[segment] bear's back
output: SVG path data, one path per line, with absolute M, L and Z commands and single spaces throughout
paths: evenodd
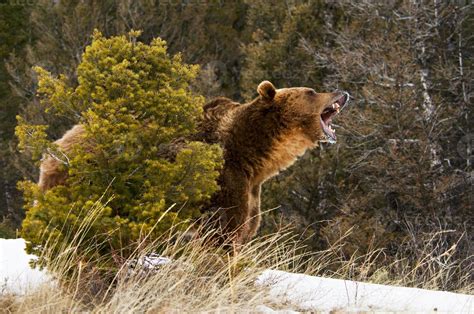
M 220 139 L 219 134 L 219 127 L 222 120 L 229 116 L 229 113 L 241 105 L 239 103 L 235 102 L 228 98 L 224 97 L 218 97 L 205 104 L 203 108 L 204 109 L 203 118 L 199 125 L 199 129 L 196 139 L 209 143 L 218 143 Z

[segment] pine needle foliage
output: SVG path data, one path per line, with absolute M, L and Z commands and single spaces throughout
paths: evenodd
M 24 194 L 26 215 L 22 228 L 22 236 L 29 242 L 28 251 L 39 255 L 46 241 L 61 241 L 65 236 L 65 228 L 74 235 L 75 222 L 87 217 L 97 201 L 102 204 L 101 211 L 84 234 L 84 245 L 76 248 L 90 257 L 104 255 L 127 257 L 133 249 L 134 244 L 142 241 L 145 235 L 151 239 L 169 229 L 174 223 L 186 229 L 186 222 L 199 216 L 199 209 L 218 188 L 216 180 L 223 159 L 219 146 L 187 141 L 173 159 L 161 157 L 159 151 L 177 139 L 192 134 L 202 113 L 203 97 L 191 92 L 189 85 L 197 76 L 198 66 L 183 64 L 180 55 L 168 56 L 166 42 L 158 38 L 147 44 L 137 41 L 140 32 L 132 31 L 126 35 L 106 38 L 96 30 L 91 44 L 86 48 L 77 70 L 77 84 L 73 87 L 64 76 L 54 77 L 46 70 L 38 67 L 38 95 L 46 111 L 56 117 L 73 119 L 84 127 L 82 138 L 66 153 L 47 138 L 47 125 L 31 125 L 21 117 L 15 132 L 19 139 L 19 148 L 38 160 L 42 154 L 59 160 L 68 174 L 67 182 L 42 193 L 34 181 L 23 181 L 18 184 Z

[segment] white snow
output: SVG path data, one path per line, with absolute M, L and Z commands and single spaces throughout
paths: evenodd
M 130 267 L 135 267 L 142 268 L 145 270 L 156 270 L 160 268 L 162 266 L 171 263 L 172 261 L 170 258 L 161 256 L 155 253 L 151 253 L 129 262 Z
M 129 275 L 145 275 L 151 272 L 155 272 L 164 266 L 172 262 L 171 258 L 161 256 L 155 253 L 151 253 L 144 256 L 138 257 L 140 258 L 130 260 L 127 262 L 128 272 Z
M 279 303 L 293 305 L 293 309 L 308 311 L 331 311 L 335 310 L 354 311 L 384 311 L 409 312 L 474 313 L 474 296 L 441 291 L 434 291 L 422 289 L 390 286 L 352 281 L 318 277 L 301 274 L 296 274 L 275 270 L 266 270 L 259 276 L 256 285 L 268 287 L 272 298 Z
M 49 276 L 43 271 L 36 269 L 32 269 L 29 265 L 29 261 L 36 258 L 34 255 L 30 255 L 25 252 L 25 241 L 22 239 L 0 239 L 0 293 L 8 292 L 12 293 L 23 294 L 50 280 Z
M 265 305 L 260 305 L 256 307 L 254 312 L 256 313 L 263 314 L 276 314 L 274 313 L 283 314 L 295 314 L 300 313 L 295 311 L 286 309 L 284 310 L 275 310 Z

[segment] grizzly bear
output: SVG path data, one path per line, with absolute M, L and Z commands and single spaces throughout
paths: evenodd
M 260 196 L 262 184 L 266 181 L 294 163 L 297 158 L 304 154 L 306 150 L 316 147 L 319 142 L 335 142 L 337 136 L 331 126 L 332 119 L 348 101 L 349 96 L 346 92 L 318 93 L 313 88 L 299 87 L 277 89 L 268 81 L 263 81 L 257 88 L 258 96 L 249 103 L 241 104 L 224 97 L 220 97 L 204 105 L 204 115 L 197 132 L 188 139 L 211 143 L 218 143 L 224 151 L 224 165 L 218 180 L 220 190 L 214 194 L 210 202 L 204 210 L 217 211 L 218 228 L 225 239 L 237 244 L 243 244 L 252 238 L 257 231 L 260 223 Z M 42 161 L 40 172 L 39 186 L 44 191 L 58 184 L 63 184 L 67 176 L 59 161 L 49 156 Z M 77 124 L 73 129 L 67 132 L 64 137 L 56 142 L 62 151 L 67 153 L 69 145 L 80 138 L 85 129 Z

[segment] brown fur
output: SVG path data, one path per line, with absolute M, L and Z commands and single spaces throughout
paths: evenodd
M 43 192 L 55 186 L 64 184 L 67 178 L 67 171 L 63 162 L 61 161 L 63 156 L 55 156 L 51 154 L 47 154 L 43 159 L 40 166 L 40 172 L 38 184 L 40 188 Z M 76 144 L 81 144 L 85 130 L 82 125 L 75 125 L 72 129 L 66 132 L 61 139 L 58 140 L 54 143 L 66 154 L 71 151 L 72 147 Z
M 244 243 L 253 237 L 257 231 L 260 223 L 260 197 L 261 185 L 267 180 L 293 164 L 298 157 L 304 154 L 307 149 L 316 147 L 318 142 L 326 139 L 320 124 L 320 115 L 323 110 L 343 94 L 339 93 L 315 93 L 312 89 L 300 87 L 275 90 L 271 82 L 263 81 L 256 90 L 261 95 L 248 104 L 238 105 L 234 102 L 220 98 L 217 103 L 210 103 L 208 107 L 219 114 L 208 119 L 217 133 L 207 137 L 215 139 L 220 143 L 224 150 L 224 168 L 219 179 L 220 191 L 213 196 L 209 210 L 220 210 L 219 221 L 223 234 L 233 234 L 233 240 L 237 243 Z M 209 116 L 213 114 L 207 111 L 205 116 Z
M 276 90 L 270 82 L 264 81 L 257 88 L 259 96 L 249 103 L 239 104 L 227 98 L 219 97 L 204 106 L 204 116 L 197 133 L 188 139 L 212 143 L 219 143 L 224 151 L 224 166 L 218 181 L 221 189 L 213 197 L 207 210 L 218 210 L 219 226 L 223 234 L 230 235 L 235 243 L 244 243 L 253 237 L 257 231 L 260 223 L 260 200 L 261 186 L 264 182 L 292 164 L 308 149 L 316 147 L 318 142 L 325 139 L 320 123 L 320 113 L 342 93 L 316 93 L 310 88 L 301 87 L 280 89 Z M 67 177 L 67 173 L 59 160 L 48 155 L 41 164 L 39 186 L 44 191 L 58 184 L 64 184 Z M 79 142 L 84 131 L 82 126 L 78 125 L 69 131 L 56 143 L 64 152 L 68 152 L 72 145 Z M 178 149 L 185 144 L 181 138 L 169 147 L 177 149 L 164 148 L 162 154 L 172 159 Z

